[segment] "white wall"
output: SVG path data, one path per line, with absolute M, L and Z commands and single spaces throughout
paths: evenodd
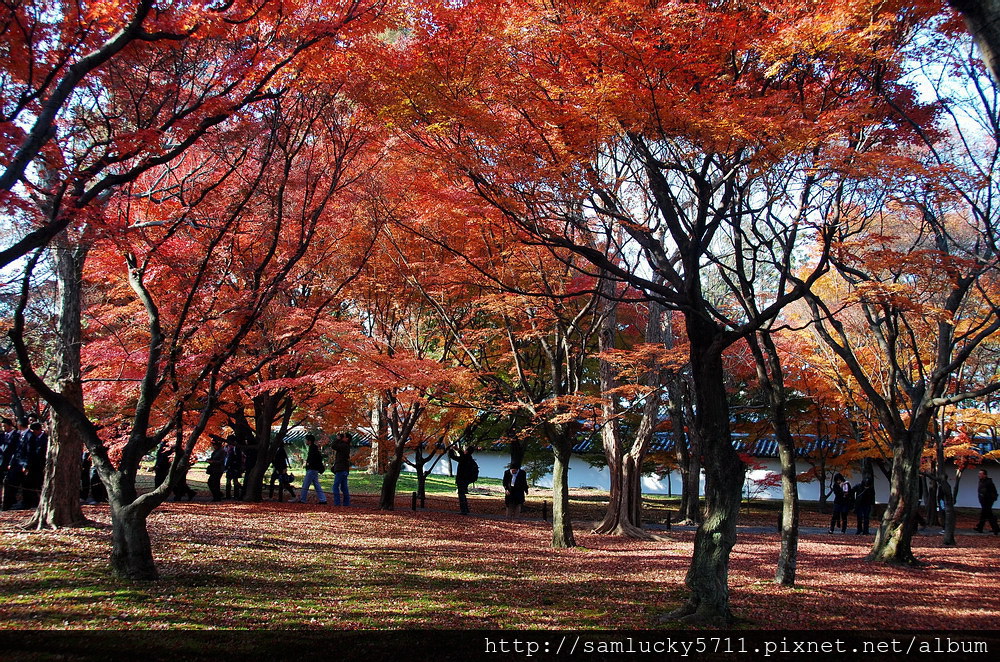
M 588 487 L 607 490 L 610 486 L 606 468 L 595 468 L 574 454 L 570 461 L 569 486 L 577 488 Z M 672 472 L 668 478 L 662 480 L 655 476 L 645 476 L 642 481 L 642 493 L 680 496 L 682 489 L 680 473 Z M 510 460 L 508 453 L 480 452 L 475 454 L 481 477 L 501 478 Z M 958 506 L 978 508 L 977 487 L 977 472 L 970 470 L 964 475 L 960 484 Z M 876 503 L 885 504 L 888 498 L 889 489 L 888 482 L 879 470 L 875 470 Z M 813 481 L 799 483 L 799 495 L 802 500 L 819 501 L 819 482 Z M 761 480 L 768 471 L 780 475 L 780 462 L 776 459 L 758 460 L 767 468 L 751 472 L 750 480 Z M 782 496 L 780 484 L 764 490 L 757 498 L 781 500 Z M 446 457 L 435 465 L 434 474 L 453 475 L 448 472 Z M 538 480 L 535 486 L 545 489 L 551 488 L 551 475 Z M 860 480 L 860 470 L 844 474 L 853 485 Z M 809 469 L 808 465 L 801 463 L 802 470 Z M 700 482 L 704 490 L 704 474 Z M 412 471 L 412 467 L 406 466 L 406 470 Z

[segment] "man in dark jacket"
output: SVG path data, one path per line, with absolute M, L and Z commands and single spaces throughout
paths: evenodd
M 991 478 L 989 478 L 986 470 L 980 470 L 979 474 L 978 497 L 981 508 L 981 513 L 979 522 L 975 529 L 976 532 L 983 533 L 986 522 L 989 522 L 994 535 L 1000 535 L 1000 526 L 995 515 L 992 511 L 992 507 L 998 496 L 997 490 Z
M 11 465 L 12 459 L 21 442 L 21 437 L 10 418 L 2 418 L 2 432 L 0 432 L 0 486 L 2 486 L 4 496 L 1 502 L 4 511 L 16 501 L 17 486 L 7 487 L 7 475 Z M 8 505 L 7 494 L 9 490 L 12 499 Z
M 36 421 L 31 424 L 22 446 L 27 454 L 27 461 L 24 478 L 22 494 L 22 504 L 25 509 L 33 509 L 38 505 L 43 484 L 49 437 L 43 429 L 42 424 Z
M 350 457 L 350 437 L 345 433 L 339 433 L 331 445 L 334 455 L 334 461 L 332 467 L 334 478 L 332 489 L 334 505 L 341 506 L 341 496 L 343 496 L 343 506 L 350 506 L 350 496 L 348 486 L 348 477 L 351 464 Z
M 463 449 L 459 448 L 457 450 L 453 448 L 449 450 L 449 457 L 457 462 L 456 477 L 456 484 L 461 514 L 465 515 L 469 515 L 469 509 L 467 496 L 469 485 L 477 480 L 479 471 L 478 465 L 472 456 L 474 448 Z
M 854 501 L 855 505 L 855 512 L 857 520 L 856 535 L 869 535 L 870 517 L 875 501 L 875 490 L 870 477 L 865 477 L 859 485 L 855 489 Z
M 521 468 L 519 464 L 512 463 L 507 471 L 505 471 L 503 478 L 503 485 L 505 492 L 505 504 L 508 519 L 517 519 L 520 515 L 521 509 L 526 499 L 526 495 L 528 491 L 528 486 L 525 472 Z

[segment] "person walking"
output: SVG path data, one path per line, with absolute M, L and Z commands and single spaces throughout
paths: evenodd
M 504 472 L 503 481 L 503 485 L 505 492 L 505 498 L 506 514 L 508 519 L 517 519 L 520 515 L 521 509 L 526 499 L 526 495 L 528 491 L 528 486 L 525 472 L 521 470 L 520 464 L 512 464 L 508 470 Z
M 469 447 L 468 449 L 456 448 L 449 449 L 449 457 L 458 463 L 455 477 L 461 515 L 468 515 L 470 511 L 467 497 L 469 485 L 478 480 L 479 472 L 478 464 L 473 457 L 474 447 Z
M 350 437 L 346 433 L 340 432 L 330 446 L 335 454 L 332 468 L 334 479 L 332 487 L 334 506 L 341 506 L 341 495 L 345 507 L 350 506 L 350 496 L 348 486 L 348 477 L 351 464 L 350 457 Z
M 981 508 L 980 518 L 978 524 L 975 528 L 976 532 L 980 533 L 984 532 L 985 523 L 989 522 L 993 535 L 1000 535 L 1000 526 L 995 515 L 991 509 L 998 496 L 997 490 L 995 485 L 985 469 L 980 469 L 979 474 L 978 497 Z
M 300 491 L 299 503 L 306 503 L 309 487 L 313 486 L 317 494 L 318 503 L 324 505 L 328 502 L 319 481 L 319 475 L 325 471 L 322 454 L 317 444 L 315 435 L 307 434 L 305 438 L 307 442 L 307 456 L 305 466 L 305 476 Z
M 854 499 L 855 507 L 855 513 L 857 520 L 856 535 L 868 535 L 870 532 L 870 517 L 875 501 L 875 490 L 870 477 L 865 477 L 859 485 L 855 489 Z

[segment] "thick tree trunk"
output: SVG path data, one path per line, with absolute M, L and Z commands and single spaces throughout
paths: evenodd
M 576 546 L 569 509 L 568 472 L 572 446 L 569 440 L 561 440 L 557 443 L 553 443 L 554 461 L 552 477 L 553 481 L 552 493 L 553 501 L 552 548 L 570 548 Z
M 650 534 L 642 529 L 641 494 L 642 464 L 651 442 L 656 413 L 659 411 L 660 398 L 658 393 L 652 393 L 648 397 L 641 422 L 631 449 L 617 459 L 618 469 L 611 471 L 612 487 L 616 478 L 619 484 L 617 490 L 610 490 L 608 507 L 604 518 L 595 528 L 593 532 L 598 534 L 619 535 L 641 539 L 650 539 Z M 611 458 L 608 454 L 609 470 L 611 469 Z
M 51 416 L 52 425 L 45 463 L 44 481 L 38 505 L 29 523 L 30 527 L 40 529 L 79 526 L 87 523 L 80 505 L 81 472 L 84 443 L 78 430 L 53 409 Z M 81 378 L 82 312 L 82 272 L 88 249 L 86 244 L 72 245 L 65 232 L 55 240 L 58 316 L 58 389 L 81 412 L 84 408 Z
M 254 398 L 255 424 L 254 436 L 257 449 L 256 461 L 247 474 L 244 489 L 244 502 L 261 502 L 263 498 L 263 484 L 276 454 L 279 444 L 282 443 L 287 432 L 294 407 L 291 398 L 283 394 L 262 394 Z M 281 426 L 276 434 L 271 433 L 274 420 L 280 410 Z
M 53 411 L 51 431 L 45 462 L 45 476 L 38 506 L 28 523 L 29 528 L 48 529 L 88 525 L 89 521 L 83 514 L 80 504 L 80 495 L 82 476 L 82 457 L 83 445 L 80 435 L 70 422 Z M 77 382 L 65 382 L 61 389 L 63 395 L 72 400 L 82 409 L 83 401 L 81 385 Z
M 920 460 L 923 448 L 924 434 L 915 434 L 910 431 L 896 433 L 893 443 L 893 464 L 890 480 L 890 493 L 887 506 L 871 550 L 867 558 L 872 561 L 915 566 L 918 562 L 912 551 L 913 520 L 920 494 L 919 475 Z M 909 430 L 920 429 L 919 422 L 915 423 Z
M 146 507 L 139 507 L 134 503 L 123 507 L 112 503 L 112 540 L 111 569 L 114 576 L 129 580 L 154 580 L 159 577 L 152 554 L 152 547 L 147 528 L 147 519 L 150 509 Z
M 962 13 L 970 33 L 976 42 L 984 62 L 990 70 L 995 80 L 1000 82 L 1000 0 L 948 0 L 949 4 Z
M 394 511 L 396 493 L 398 481 L 403 467 L 403 459 L 405 451 L 405 442 L 397 442 L 394 453 L 387 466 L 383 475 L 383 479 L 380 493 L 379 510 Z
M 653 431 L 660 409 L 661 391 L 666 375 L 654 361 L 647 366 L 648 370 L 642 381 L 653 390 L 647 394 L 640 422 L 630 449 L 626 453 L 621 437 L 621 427 L 617 418 L 616 397 L 604 397 L 602 404 L 605 421 L 602 432 L 605 454 L 611 478 L 608 507 L 604 518 L 594 529 L 594 533 L 616 535 L 645 539 L 651 537 L 642 529 L 641 506 L 641 468 L 652 440 Z M 665 338 L 662 306 L 655 302 L 650 302 L 645 337 L 647 343 L 661 345 L 665 343 Z M 609 311 L 602 323 L 599 348 L 602 353 L 613 350 L 618 329 L 617 316 Z M 600 369 L 601 390 L 606 394 L 618 385 L 611 363 L 601 358 Z M 672 342 L 667 342 L 665 346 L 672 347 Z
M 690 623 L 721 625 L 731 625 L 732 617 L 729 605 L 728 566 L 730 552 L 736 541 L 736 524 L 740 506 L 745 472 L 745 466 L 733 447 L 729 425 L 729 415 L 720 347 L 712 342 L 718 333 L 712 323 L 703 323 L 696 315 L 688 315 L 686 319 L 691 346 L 691 361 L 696 403 L 694 425 L 701 441 L 706 475 L 705 516 L 696 533 L 693 556 L 685 581 L 691 592 L 687 603 L 670 615 Z

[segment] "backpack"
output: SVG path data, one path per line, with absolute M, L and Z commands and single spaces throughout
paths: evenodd
M 478 464 L 474 459 L 470 458 L 470 469 L 469 473 L 470 483 L 475 483 L 479 476 L 479 468 Z

